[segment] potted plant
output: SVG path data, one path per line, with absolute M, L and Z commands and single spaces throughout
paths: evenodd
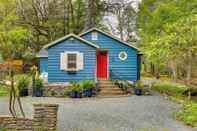
M 75 98 L 82 98 L 82 88 L 79 84 L 79 86 L 75 88 L 75 92 L 76 96 Z
M 40 97 L 43 96 L 43 83 L 42 79 L 39 79 L 39 78 L 35 80 L 35 95 L 36 97 Z
M 28 92 L 29 80 L 27 77 L 24 76 L 20 78 L 17 83 L 17 86 L 19 93 L 20 96 L 28 96 Z
M 81 98 L 82 96 L 82 88 L 79 83 L 76 82 L 72 82 L 72 86 L 70 94 L 69 92 L 70 97 L 75 98 Z
M 138 96 L 142 95 L 142 90 L 143 86 L 141 85 L 141 81 L 137 80 L 139 81 L 136 81 L 135 86 L 135 94 Z
M 92 90 L 95 86 L 95 85 L 94 81 L 90 80 L 87 80 L 83 81 L 81 85 L 83 89 L 83 93 L 85 97 L 91 97 L 93 93 L 92 94 Z

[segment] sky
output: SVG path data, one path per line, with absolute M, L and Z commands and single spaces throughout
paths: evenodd
M 106 25 L 111 29 L 112 29 L 111 33 L 114 35 L 118 36 L 116 37 L 121 37 L 117 34 L 119 34 L 116 28 L 117 28 L 118 23 L 117 18 L 115 15 L 111 14 L 110 14 L 108 15 L 107 15 L 103 18 L 104 22 L 105 26 Z M 121 2 L 119 1 L 123 2 L 122 1 L 126 2 L 124 3 L 129 2 L 127 3 L 131 2 L 131 4 L 136 11 L 138 11 L 138 6 L 141 1 L 142 0 L 108 0 L 115 3 Z M 134 31 L 133 34 L 134 35 L 136 35 Z M 109 26 L 110 24 L 111 26 L 111 27 Z M 127 39 L 126 37 L 125 39 Z

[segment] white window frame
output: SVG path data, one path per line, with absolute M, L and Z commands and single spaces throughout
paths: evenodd
M 119 54 L 119 59 L 123 61 L 126 60 L 128 56 L 126 52 L 125 51 L 121 51 Z M 121 56 L 122 53 L 124 53 L 125 57 L 123 59 Z
M 98 40 L 98 33 L 97 32 L 93 32 L 91 33 L 92 39 L 93 40 Z

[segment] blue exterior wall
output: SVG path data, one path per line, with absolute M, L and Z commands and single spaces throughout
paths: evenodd
M 84 43 L 74 38 L 74 40 L 66 40 L 53 46 L 48 49 L 48 81 L 51 82 L 67 82 L 84 80 L 88 79 L 90 80 L 94 80 L 95 78 L 96 57 L 96 48 L 95 48 Z M 77 73 L 70 73 L 66 71 L 62 70 L 60 70 L 60 53 L 62 53 L 66 51 L 78 51 L 84 54 L 84 69 L 76 72 Z
M 120 42 L 109 37 L 102 33 L 98 32 L 98 40 L 92 42 L 100 46 L 100 48 L 106 49 L 108 50 L 109 64 L 108 66 L 109 76 L 111 76 L 111 79 L 116 80 L 128 80 L 135 81 L 139 79 L 138 69 L 137 50 L 121 43 Z M 119 54 L 121 51 L 125 51 L 126 52 L 128 56 L 126 60 L 122 61 L 119 58 Z M 90 32 L 86 34 L 81 37 L 89 41 L 93 41 L 91 39 L 91 32 Z M 109 72 L 111 71 L 112 73 Z
M 40 66 L 39 64 L 40 69 L 40 73 L 44 72 L 48 72 L 48 58 L 47 57 L 45 58 L 40 58 Z

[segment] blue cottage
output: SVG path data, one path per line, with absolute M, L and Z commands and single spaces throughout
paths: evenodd
M 45 73 L 49 74 L 47 78 L 49 83 L 65 82 L 85 80 L 96 80 L 100 79 L 121 80 L 135 81 L 140 79 L 140 57 L 141 55 L 139 49 L 132 45 L 96 28 L 93 28 L 83 33 L 78 36 L 74 34 L 70 34 L 55 41 L 43 47 L 39 54 L 40 64 L 40 70 L 41 74 Z

